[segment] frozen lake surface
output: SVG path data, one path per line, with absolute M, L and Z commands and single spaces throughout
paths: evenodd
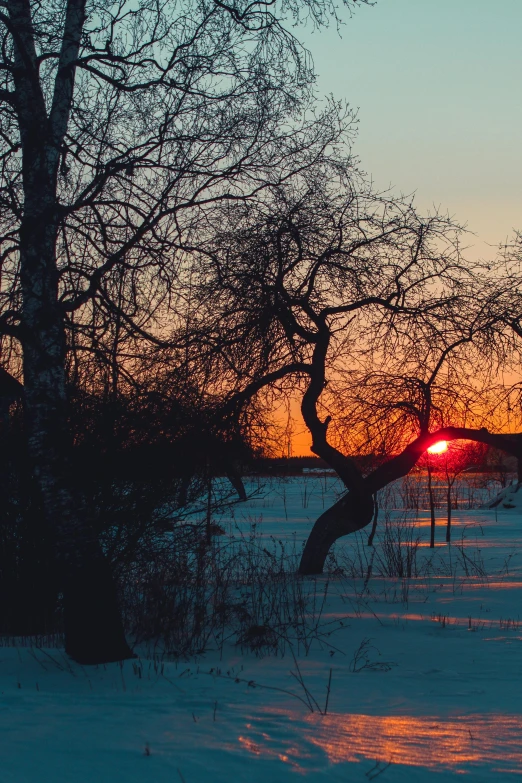
M 313 597 L 319 633 L 307 652 L 290 638 L 283 656 L 263 656 L 231 644 L 191 660 L 158 662 L 144 648 L 138 661 L 88 669 L 69 662 L 58 649 L 0 648 L 0 712 L 2 752 L 0 783 L 146 783 L 194 783 L 230 781 L 261 783 L 297 780 L 406 782 L 439 780 L 504 781 L 522 774 L 522 511 L 500 505 L 490 510 L 459 508 L 452 513 L 452 546 L 445 545 L 445 508 L 437 508 L 436 548 L 429 549 L 429 509 L 381 509 L 375 547 L 367 547 L 368 530 L 337 543 L 329 575 L 302 580 L 305 594 Z M 317 516 L 335 499 L 340 488 L 335 479 L 316 476 L 276 482 L 217 520 L 226 531 L 219 545 L 232 548 L 249 536 L 275 557 L 296 558 Z M 396 568 L 410 570 L 412 577 L 389 575 Z

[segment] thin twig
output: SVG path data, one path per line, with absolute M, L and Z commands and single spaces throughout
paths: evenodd
M 326 715 L 328 710 L 328 706 L 330 694 L 331 687 L 332 673 L 332 668 L 330 668 L 329 677 L 327 688 L 327 692 L 324 710 L 323 714 Z

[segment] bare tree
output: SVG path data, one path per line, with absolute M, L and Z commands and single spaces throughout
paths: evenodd
M 522 442 L 521 435 L 495 435 L 473 422 L 468 403 L 487 374 L 489 358 L 474 345 L 494 339 L 498 325 L 500 293 L 507 285 L 501 269 L 470 264 L 460 255 L 460 229 L 443 215 L 420 216 L 408 200 L 374 193 L 353 170 L 323 167 L 307 178 L 272 191 L 272 200 L 223 214 L 224 232 L 207 247 L 202 276 L 202 320 L 198 333 L 206 335 L 208 351 L 218 351 L 235 387 L 231 400 L 246 401 L 266 385 L 302 390 L 302 415 L 313 438 L 312 450 L 335 470 L 349 491 L 318 519 L 308 539 L 301 562 L 302 573 L 322 572 L 327 553 L 334 541 L 371 523 L 376 491 L 409 472 L 429 446 L 438 440 L 470 439 L 519 454 Z M 351 428 L 349 443 L 366 438 L 372 445 L 376 428 L 384 419 L 387 436 L 380 464 L 365 475 L 354 458 L 341 451 L 342 433 Z M 383 368 L 377 385 L 367 374 L 368 365 Z M 462 384 L 454 383 L 456 372 L 465 373 Z M 335 415 L 341 411 L 342 427 L 336 427 Z M 478 382 L 471 384 L 471 361 Z M 367 379 L 357 395 L 352 390 Z M 346 392 L 348 375 L 352 392 Z
M 240 202 L 320 158 L 350 120 L 331 105 L 317 113 L 310 102 L 311 68 L 308 56 L 280 21 L 283 15 L 311 17 L 318 25 L 335 15 L 335 6 L 322 0 L 285 1 L 280 8 L 264 3 L 190 2 L 100 2 L 96 0 L 7 0 L 0 4 L 2 47 L 0 106 L 0 195 L 1 249 L 0 330 L 5 361 L 22 359 L 29 446 L 46 525 L 54 536 L 64 598 L 66 649 L 76 660 L 89 663 L 119 659 L 132 655 L 123 635 L 112 578 L 80 494 L 74 491 L 70 435 L 67 428 L 65 366 L 67 347 L 85 351 L 104 334 L 113 381 L 117 382 L 116 353 L 126 331 L 155 339 L 171 298 L 185 283 L 179 246 L 208 233 L 209 213 L 219 201 Z

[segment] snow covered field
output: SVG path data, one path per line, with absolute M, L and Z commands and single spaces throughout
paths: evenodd
M 83 668 L 68 661 L 58 648 L 0 647 L 0 783 L 193 783 L 229 781 L 260 783 L 294 780 L 411 782 L 456 779 L 466 775 L 470 781 L 503 781 L 522 774 L 522 511 L 512 492 L 508 504 L 485 510 L 460 509 L 453 512 L 453 545 L 444 544 L 445 511 L 438 508 L 437 547 L 429 550 L 429 511 L 419 511 L 415 529 L 401 511 L 380 519 L 375 551 L 366 546 L 367 533 L 338 543 L 335 558 L 336 576 L 307 581 L 320 606 L 320 630 L 307 655 L 287 644 L 284 657 L 260 656 L 230 645 L 190 661 L 164 662 L 142 650 L 138 660 L 103 667 Z M 267 494 L 235 507 L 234 517 L 218 520 L 231 534 L 248 533 L 254 520 L 260 544 L 300 548 L 317 516 L 335 499 L 338 488 L 333 479 L 313 476 L 274 485 Z M 381 576 L 397 556 L 396 529 L 402 530 L 404 561 L 417 576 L 406 578 Z

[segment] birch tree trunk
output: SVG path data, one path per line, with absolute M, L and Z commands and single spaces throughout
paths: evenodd
M 132 655 L 125 639 L 110 567 L 103 554 L 78 490 L 67 424 L 66 403 L 64 323 L 58 296 L 58 278 L 56 246 L 60 207 L 57 197 L 57 176 L 62 143 L 66 131 L 74 83 L 74 70 L 84 17 L 85 0 L 69 0 L 52 106 L 48 113 L 40 84 L 29 0 L 9 0 L 9 12 L 14 44 L 14 65 L 15 105 L 21 134 L 24 202 L 20 231 L 20 259 L 22 298 L 21 339 L 23 351 L 24 384 L 29 453 L 41 501 L 45 524 L 52 535 L 63 596 L 66 650 L 78 662 L 91 664 L 124 659 Z

